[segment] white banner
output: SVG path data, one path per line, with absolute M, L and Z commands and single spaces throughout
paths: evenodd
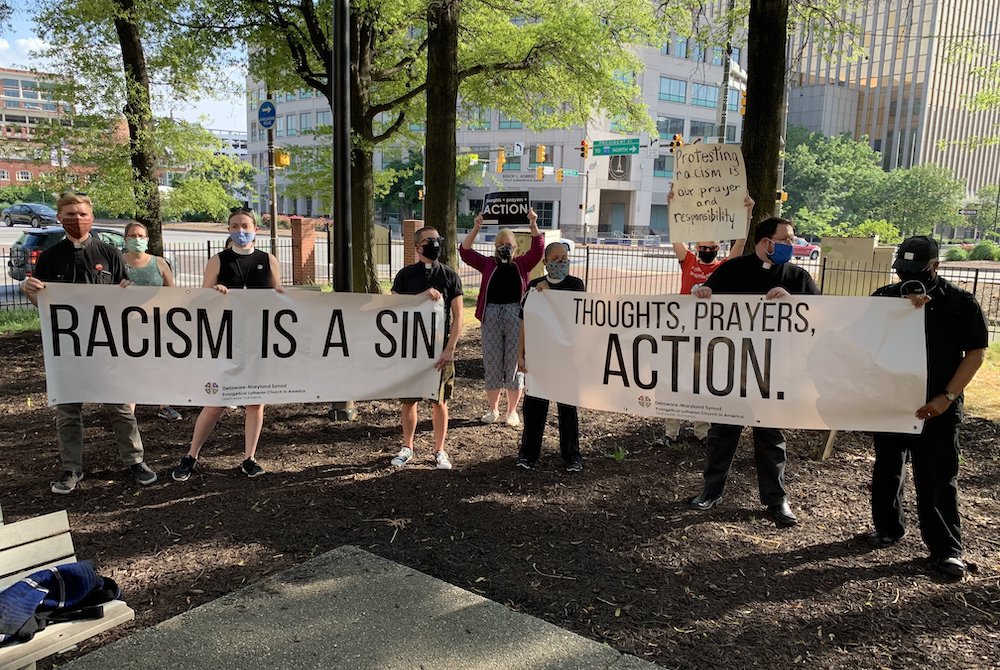
M 279 294 L 271 290 L 234 290 L 225 295 L 211 289 L 94 286 L 51 283 L 38 295 L 49 403 L 98 402 L 208 406 L 384 399 L 405 397 L 436 398 L 441 374 L 433 366 L 443 348 L 445 327 L 442 301 L 432 302 L 424 296 L 352 294 L 294 290 Z
M 718 241 L 744 238 L 748 229 L 744 199 L 747 193 L 745 165 L 740 145 L 730 144 L 692 144 L 676 149 L 673 182 L 674 196 L 669 207 L 669 232 L 671 241 L 685 242 Z
M 624 296 L 553 291 L 531 292 L 525 307 L 527 394 L 592 409 L 763 427 L 860 430 L 917 433 L 923 428 L 914 413 L 925 402 L 926 362 L 923 314 L 905 299 L 800 295 L 769 302 L 758 296 L 715 296 L 707 301 L 688 296 Z

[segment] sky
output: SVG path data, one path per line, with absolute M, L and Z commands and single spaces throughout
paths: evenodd
M 169 115 L 192 122 L 198 122 L 209 128 L 216 129 L 246 131 L 246 111 L 244 94 L 240 93 L 226 99 L 204 99 L 192 103 L 186 101 L 173 105 L 160 105 L 156 112 L 165 116 Z M 30 52 L 43 44 L 42 40 L 38 37 L 30 16 L 19 3 L 15 3 L 15 12 L 10 29 L 0 33 L 0 67 L 30 70 L 34 67 L 44 71 L 44 63 L 32 59 Z M 242 92 L 244 86 L 244 73 L 240 71 L 233 71 L 232 78 Z

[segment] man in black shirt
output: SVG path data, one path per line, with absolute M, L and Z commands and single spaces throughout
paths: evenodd
M 701 285 L 691 291 L 697 298 L 708 299 L 714 294 L 764 294 L 766 300 L 780 299 L 793 294 L 819 294 L 819 290 L 809 274 L 800 267 L 790 264 L 793 253 L 794 232 L 792 222 L 774 216 L 759 223 L 754 231 L 754 253 L 732 259 L 723 264 Z M 784 471 L 786 459 L 785 441 L 781 429 L 753 427 L 753 436 L 760 500 L 766 507 L 769 515 L 779 527 L 793 526 L 798 522 L 788 503 L 784 485 Z M 693 510 L 706 511 L 716 506 L 721 499 L 743 427 L 714 423 L 707 436 L 703 491 L 688 503 Z
M 967 570 L 962 555 L 958 502 L 959 434 L 963 410 L 963 391 L 983 363 L 988 342 L 988 325 L 975 297 L 938 276 L 938 244 L 932 237 L 917 236 L 900 243 L 893 267 L 901 282 L 877 289 L 873 296 L 908 297 L 915 306 L 924 310 L 926 341 L 927 374 L 926 403 L 916 411 L 916 417 L 925 421 L 921 434 L 876 433 L 874 437 L 875 459 L 872 475 L 872 515 L 875 529 L 868 541 L 876 547 L 886 547 L 896 543 L 903 535 L 902 491 L 907 457 L 911 459 L 920 530 L 934 568 L 952 577 L 961 578 Z
M 57 200 L 57 216 L 66 233 L 65 238 L 39 256 L 33 276 L 27 277 L 21 288 L 31 302 L 36 305 L 39 292 L 46 288 L 46 282 L 56 282 L 112 285 L 120 283 L 127 278 L 124 261 L 119 250 L 89 234 L 94 220 L 91 201 L 85 194 L 65 193 Z M 62 470 L 59 480 L 51 484 L 51 492 L 59 494 L 69 494 L 83 477 L 83 436 L 82 403 L 57 405 L 57 431 Z M 121 458 L 139 483 L 145 485 L 155 482 L 158 476 L 144 463 L 144 451 L 134 414 L 128 403 L 102 405 L 112 416 L 112 425 Z
M 444 447 L 448 424 L 448 401 L 452 397 L 455 375 L 454 360 L 457 343 L 462 331 L 463 290 L 460 278 L 454 270 L 438 262 L 442 241 L 437 230 L 432 227 L 422 227 L 413 235 L 418 261 L 401 269 L 394 279 L 392 290 L 393 294 L 416 295 L 422 294 L 434 301 L 443 299 L 446 343 L 435 367 L 442 372 L 437 400 L 434 402 L 432 418 L 435 448 L 436 469 L 451 469 L 452 465 Z M 400 399 L 404 445 L 391 462 L 395 467 L 403 467 L 413 459 L 413 444 L 417 422 L 417 398 Z

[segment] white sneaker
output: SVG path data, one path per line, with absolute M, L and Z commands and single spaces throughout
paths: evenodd
M 413 450 L 408 447 L 403 447 L 397 455 L 391 461 L 392 466 L 403 467 L 413 458 Z
M 494 423 L 499 419 L 499 412 L 491 410 L 486 414 L 481 417 L 481 422 L 489 424 Z
M 435 459 L 437 469 L 448 470 L 452 469 L 452 465 L 446 452 L 442 450 L 437 452 Z
M 520 418 L 516 411 L 512 411 L 507 415 L 506 420 L 506 424 L 511 427 L 516 427 L 520 426 L 521 422 Z

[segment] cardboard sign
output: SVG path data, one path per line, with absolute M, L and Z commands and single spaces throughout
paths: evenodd
M 676 149 L 673 184 L 674 195 L 669 207 L 669 232 L 671 242 L 721 241 L 745 238 L 747 229 L 747 219 L 744 201 L 747 191 L 745 166 L 741 146 L 732 144 L 695 144 Z
M 484 198 L 483 211 L 484 223 L 490 225 L 499 225 L 503 227 L 516 227 L 528 225 L 528 216 L 530 209 L 529 191 L 512 191 L 487 193 Z

